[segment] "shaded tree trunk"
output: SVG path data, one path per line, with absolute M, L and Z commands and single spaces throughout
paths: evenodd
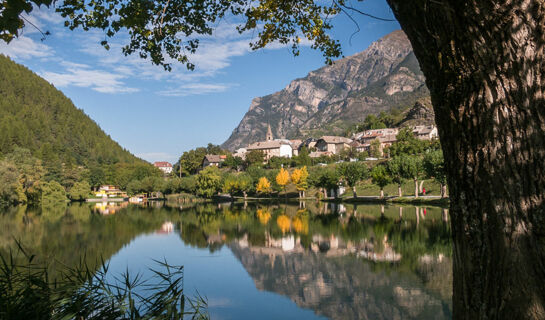
M 415 189 L 414 194 L 415 198 L 418 198 L 419 194 L 418 184 L 418 180 L 416 179 L 414 179 L 415 188 L 414 191 Z
M 446 189 L 446 185 L 442 184 L 441 185 L 441 198 L 445 198 L 447 194 Z
M 453 295 L 454 319 L 545 319 L 545 105 L 544 101 L 545 81 L 544 73 L 545 63 L 545 3 L 541 0 L 516 1 L 512 0 L 442 0 L 438 1 L 418 0 L 387 0 L 411 42 L 416 56 L 427 79 L 443 149 L 451 203 L 450 213 L 454 245 L 453 259 L 454 287 Z
M 356 186 L 353 186 L 352 189 L 353 193 L 353 197 L 354 199 L 358 197 L 357 196 Z

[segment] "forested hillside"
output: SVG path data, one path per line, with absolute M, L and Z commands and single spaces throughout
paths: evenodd
M 0 55 L 0 205 L 20 203 L 46 203 L 51 200 L 64 202 L 68 196 L 74 200 L 82 200 L 89 196 L 91 189 L 103 184 L 114 184 L 124 189 L 132 182 L 135 183 L 145 179 L 151 187 L 160 180 L 161 172 L 150 164 L 136 157 L 124 149 L 101 130 L 99 126 L 57 89 L 46 81 L 23 66 L 17 64 L 4 56 Z
M 141 161 L 114 141 L 100 129 L 101 128 L 81 110 L 75 107 L 71 100 L 49 83 L 25 67 L 12 61 L 7 57 L 0 54 L 0 157 L 13 151 L 17 146 L 29 149 L 34 156 L 48 162 L 53 161 L 59 161 L 63 163 L 71 163 L 88 167 L 100 164 L 111 164 L 119 162 L 132 163 Z

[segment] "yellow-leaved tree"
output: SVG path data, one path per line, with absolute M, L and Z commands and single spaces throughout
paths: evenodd
M 256 191 L 259 193 L 270 193 L 271 191 L 271 185 L 269 181 L 266 177 L 261 177 L 258 181 L 258 183 L 256 187 Z
M 299 192 L 299 198 L 304 198 L 305 196 L 305 192 L 308 188 L 308 178 L 309 174 L 305 165 L 303 168 L 299 169 L 295 169 L 292 173 L 291 178 L 292 182 L 296 185 L 296 187 Z
M 290 175 L 288 171 L 283 168 L 282 167 L 276 177 L 276 181 L 278 185 L 282 187 L 284 190 L 285 195 L 287 198 L 286 187 L 290 182 Z

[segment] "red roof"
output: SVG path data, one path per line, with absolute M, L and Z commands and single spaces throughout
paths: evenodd
M 156 167 L 173 167 L 171 166 L 173 165 L 168 162 L 155 162 L 154 165 Z

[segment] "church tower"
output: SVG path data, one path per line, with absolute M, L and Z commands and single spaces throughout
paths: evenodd
M 272 131 L 270 124 L 268 126 L 266 137 L 266 141 L 271 141 L 273 140 L 273 136 Z

